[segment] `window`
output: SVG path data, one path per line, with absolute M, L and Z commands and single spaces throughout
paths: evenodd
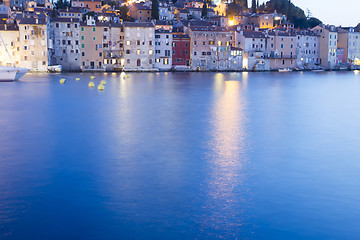
M 84 36 L 81 36 L 81 40 L 84 40 Z
M 59 23 L 56 23 L 56 28 L 59 28 Z
M 127 59 L 127 64 L 130 64 L 130 59 Z
M 82 56 L 85 56 L 85 52 L 82 52 Z
M 68 40 L 68 45 L 71 45 L 71 40 Z
M 149 50 L 149 55 L 152 55 L 153 54 L 153 50 Z
M 85 46 L 85 44 L 81 44 L 81 47 L 84 48 Z
M 185 54 L 186 55 L 188 55 L 188 51 L 186 49 Z
M 81 31 L 84 31 L 84 27 L 81 27 Z
M 130 50 L 126 50 L 126 54 L 130 54 Z
M 99 52 L 99 57 L 102 57 L 102 52 Z
M 149 41 L 149 45 L 152 46 L 152 41 Z
M 281 44 L 281 48 L 285 47 L 283 46 L 285 45 Z
M 24 46 L 24 50 L 27 50 L 27 46 Z
M 97 31 L 96 30 L 95 26 L 94 28 L 93 26 L 93 32 Z
M 128 40 L 126 43 L 127 46 L 130 46 L 131 42 Z
M 79 45 L 79 43 L 77 39 L 75 42 L 75 45 Z
M 141 53 L 141 51 L 139 50 L 137 50 L 137 55 L 140 55 Z
M 137 45 L 140 45 L 140 40 L 137 40 Z

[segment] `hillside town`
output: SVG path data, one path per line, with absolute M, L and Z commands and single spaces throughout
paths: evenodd
M 0 33 L 4 42 L 0 42 L 0 66 L 10 66 L 15 65 L 41 72 L 47 71 L 54 66 L 60 66 L 62 71 L 242 71 L 319 70 L 360 69 L 360 25 L 351 27 L 332 26 L 320 23 L 315 26 L 304 28 L 293 24 L 287 15 L 276 10 L 272 11 L 267 10 L 254 1 L 250 8 L 246 7 L 231 14 L 231 2 L 224 1 L 190 0 L 178 0 L 174 2 L 155 0 L 149 1 L 135 0 L 109 2 L 97 0 L 72 0 L 71 3 L 60 0 L 55 3 L 47 0 L 5 0 L 0 6 Z

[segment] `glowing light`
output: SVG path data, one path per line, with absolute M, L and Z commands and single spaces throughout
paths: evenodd
M 360 59 L 359 58 L 355 58 L 354 63 L 356 65 L 360 65 Z
M 235 20 L 233 19 L 229 19 L 228 24 L 230 26 L 236 25 L 235 24 Z

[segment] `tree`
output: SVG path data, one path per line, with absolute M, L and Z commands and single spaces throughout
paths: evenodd
M 252 4 L 251 9 L 252 13 L 256 13 L 256 0 L 252 0 Z
M 207 5 L 207 1 L 205 0 L 203 6 L 201 16 L 203 18 L 207 18 L 208 14 Z
M 124 6 L 121 6 L 119 10 L 120 10 L 120 14 L 121 18 L 125 21 L 129 20 L 129 18 L 128 14 L 129 10 L 127 6 L 126 5 L 122 5 Z
M 65 9 L 69 7 L 71 7 L 70 1 L 64 0 L 59 0 L 54 4 L 56 9 Z
M 151 19 L 158 20 L 159 20 L 159 5 L 158 0 L 152 0 L 152 6 Z
M 322 20 L 321 22 L 319 19 L 312 17 L 310 17 L 307 21 L 308 27 L 311 28 L 312 28 L 321 24 L 322 24 Z

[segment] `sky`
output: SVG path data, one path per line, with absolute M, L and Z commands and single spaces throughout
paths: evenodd
M 360 21 L 360 0 L 292 0 L 293 4 L 303 9 L 306 14 L 306 9 L 309 9 L 313 17 L 319 18 L 323 23 L 328 24 L 339 26 L 356 26 Z M 260 0 L 260 3 L 267 1 L 265 0 Z M 249 6 L 251 6 L 251 0 L 249 0 Z

